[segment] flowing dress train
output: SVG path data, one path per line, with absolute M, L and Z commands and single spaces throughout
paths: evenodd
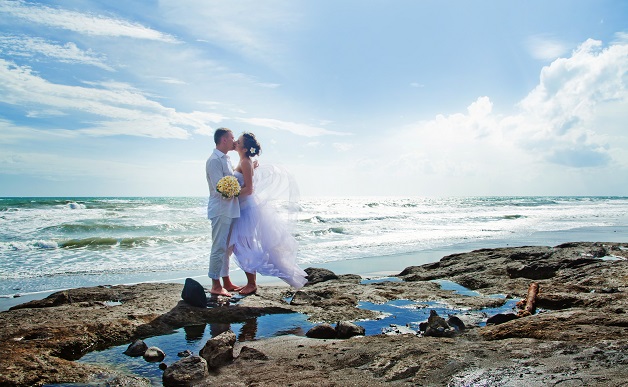
M 236 263 L 245 272 L 277 277 L 297 289 L 301 288 L 307 283 L 306 274 L 296 263 L 298 243 L 292 234 L 292 226 L 296 219 L 298 190 L 292 176 L 284 169 L 275 165 L 262 165 L 255 169 L 253 182 L 254 188 L 254 194 L 240 197 L 240 217 L 234 220 L 230 239 Z M 242 187 L 244 183 L 243 175 L 237 171 L 233 173 Z

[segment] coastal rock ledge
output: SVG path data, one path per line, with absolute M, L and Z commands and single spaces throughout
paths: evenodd
M 245 297 L 234 304 L 211 308 L 194 307 L 181 300 L 183 284 L 160 283 L 82 288 L 55 293 L 45 299 L 24 303 L 0 314 L 0 386 L 33 386 L 58 383 L 103 384 L 103 376 L 113 385 L 146 385 L 147 381 L 132 375 L 123 375 L 111 368 L 75 362 L 87 352 L 122 345 L 128 346 L 136 340 L 169 333 L 181 327 L 211 323 L 235 323 L 270 314 L 305 312 L 310 320 L 331 325 L 340 321 L 356 322 L 380 317 L 375 312 L 358 308 L 358 302 L 382 303 L 402 299 L 439 303 L 472 312 L 446 321 L 459 328 L 454 337 L 425 337 L 406 327 L 397 331 L 403 334 L 359 336 L 343 339 L 320 339 L 291 335 L 237 343 L 230 334 L 222 338 L 226 353 L 216 372 L 198 352 L 181 360 L 173 352 L 165 355 L 172 362 L 164 372 L 164 384 L 256 386 L 293 385 L 297 386 L 360 385 L 516 385 L 623 386 L 628 377 L 628 243 L 573 242 L 551 247 L 516 247 L 478 250 L 446 256 L 437 262 L 407 268 L 397 275 L 402 281 L 360 283 L 357 277 L 324 272 L 295 296 L 287 287 L 261 286 L 256 296 Z M 531 282 L 537 282 L 540 290 L 536 299 L 537 313 L 495 325 L 485 325 L 487 316 L 470 318 L 475 310 L 498 307 L 511 298 L 524 299 Z M 478 293 L 471 296 L 443 289 L 436 280 L 449 280 Z

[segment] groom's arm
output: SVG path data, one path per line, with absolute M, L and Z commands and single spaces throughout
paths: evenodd
M 212 158 L 207 161 L 206 167 L 206 173 L 208 181 L 211 187 L 211 189 L 216 190 L 216 186 L 219 180 L 223 177 L 223 173 L 222 164 L 221 160 L 217 158 Z

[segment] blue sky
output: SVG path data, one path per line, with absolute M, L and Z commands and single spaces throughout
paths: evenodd
M 212 130 L 225 125 L 235 132 L 254 131 L 262 145 L 261 163 L 282 163 L 295 174 L 303 196 L 388 195 L 444 196 L 495 195 L 628 195 L 628 1 L 534 1 L 252 1 L 174 0 L 152 1 L 42 1 L 0 0 L 0 196 L 118 196 L 207 195 L 203 164 L 213 149 Z

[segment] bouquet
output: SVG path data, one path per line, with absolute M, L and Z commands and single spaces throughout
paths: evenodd
M 230 199 L 234 197 L 237 197 L 240 193 L 241 188 L 237 180 L 234 176 L 225 176 L 219 180 L 217 184 L 216 189 L 224 198 Z

